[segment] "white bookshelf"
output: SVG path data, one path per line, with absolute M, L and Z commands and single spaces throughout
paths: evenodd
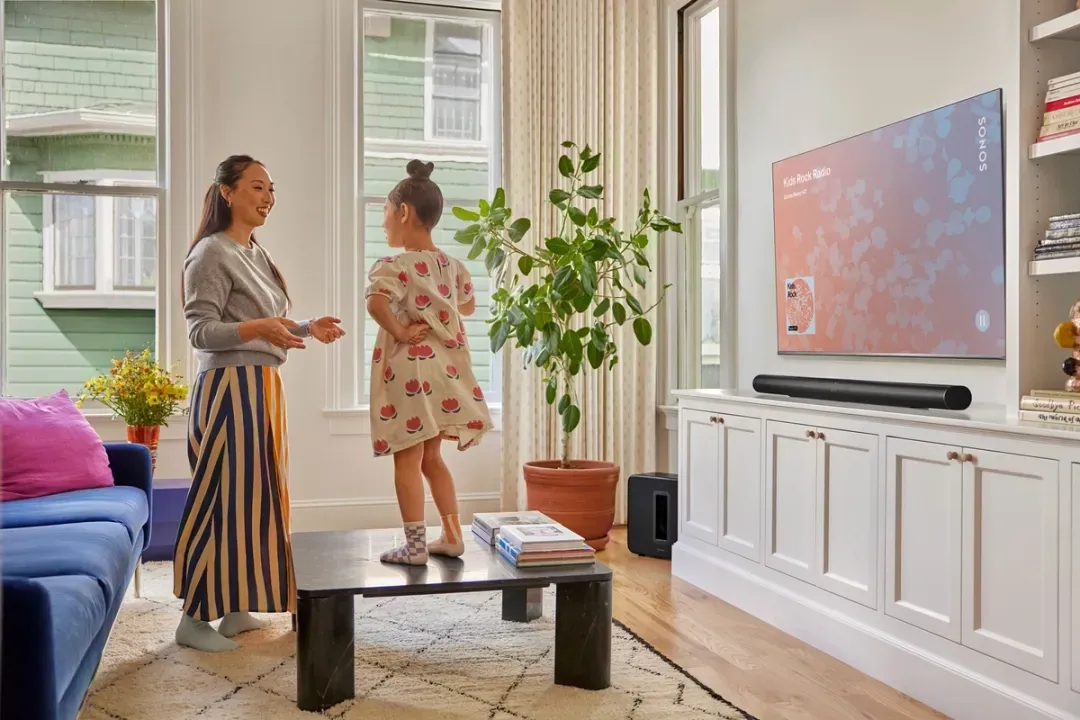
M 1080 151 L 1080 134 L 1075 134 L 1032 144 L 1029 151 L 1029 158 L 1033 160 L 1055 155 L 1076 153 Z
M 1031 276 L 1062 275 L 1063 274 L 1080 273 L 1080 257 L 1069 257 L 1041 260 L 1036 260 L 1029 262 L 1028 273 Z
M 1034 43 L 1051 39 L 1080 40 L 1080 8 L 1061 16 L 1034 26 L 1030 32 L 1030 41 Z

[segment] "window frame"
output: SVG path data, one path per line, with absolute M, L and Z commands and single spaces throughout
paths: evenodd
M 398 158 L 404 163 L 422 153 L 423 159 L 439 162 L 487 162 L 489 197 L 502 184 L 501 149 L 501 7 L 498 0 L 357 0 L 345 7 L 335 5 L 329 14 L 335 63 L 328 69 L 328 92 L 333 102 L 335 117 L 333 139 L 327 147 L 333 179 L 326 210 L 334 220 L 328 264 L 331 281 L 327 289 L 331 307 L 342 307 L 340 317 L 355 329 L 329 348 L 327 363 L 328 382 L 324 414 L 329 418 L 331 435 L 368 434 L 369 397 L 364 393 L 364 370 L 368 349 L 365 343 L 367 317 L 363 292 L 367 270 L 364 259 L 367 236 L 365 208 L 368 203 L 384 203 L 385 197 L 368 195 L 364 193 L 365 157 Z M 364 13 L 377 12 L 428 20 L 483 21 L 492 56 L 485 71 L 490 120 L 486 142 L 468 143 L 439 140 L 393 140 L 364 137 L 363 113 L 364 61 Z M 485 390 L 497 428 L 501 407 L 501 353 L 492 354 L 491 383 Z M 448 195 L 446 201 L 446 211 L 458 200 Z M 428 52 L 425 78 L 430 77 L 430 56 Z M 431 96 L 425 87 L 425 103 Z
M 478 141 L 453 138 L 441 138 L 435 134 L 435 113 L 434 72 L 435 58 L 434 45 L 435 27 L 441 20 L 429 17 L 426 22 L 425 55 L 424 120 L 425 142 L 465 148 L 486 148 L 490 141 L 491 129 L 483 120 L 490 115 L 492 108 L 491 85 L 491 70 L 484 71 L 483 56 L 480 56 L 480 92 L 479 103 L 480 137 Z M 449 20 L 443 19 L 447 24 L 451 24 Z M 481 40 L 482 44 L 487 38 Z M 497 62 L 493 59 L 493 65 Z
M 6 395 L 10 323 L 8 319 L 8 277 L 7 226 L 8 196 L 15 193 L 40 194 L 45 197 L 58 195 L 87 195 L 96 197 L 141 197 L 155 199 L 157 212 L 157 276 L 154 293 L 155 329 L 154 347 L 155 355 L 164 365 L 184 355 L 170 342 L 167 294 L 159 290 L 167 286 L 168 249 L 165 229 L 169 227 L 167 192 L 169 167 L 170 65 L 169 21 L 173 0 L 153 0 L 155 12 L 155 32 L 156 96 L 153 127 L 155 150 L 154 182 L 152 186 L 123 185 L 103 186 L 58 182 L 11 180 L 6 178 L 8 118 L 0 112 L 0 396 Z M 63 135 L 80 131 L 101 133 L 142 134 L 149 128 L 138 119 L 96 111 L 83 112 L 77 109 L 60 114 L 67 124 L 62 126 Z M 0 100 L 5 96 L 5 22 L 6 0 L 0 0 Z M 111 412 L 98 408 L 86 408 L 84 414 L 90 416 L 111 416 Z
M 678 116 L 675 125 L 675 168 L 676 204 L 687 242 L 678 243 L 675 260 L 677 285 L 690 290 L 678 295 L 675 363 L 668 377 L 672 388 L 698 388 L 702 386 L 702 334 L 701 321 L 702 277 L 702 210 L 718 206 L 721 216 L 720 241 L 720 373 L 720 388 L 732 388 L 736 381 L 736 310 L 735 193 L 732 162 L 733 132 L 733 28 L 731 0 L 696 0 L 682 5 L 677 11 L 674 32 L 676 68 L 669 75 L 677 100 Z M 706 188 L 701 185 L 701 109 L 698 29 L 701 19 L 714 10 L 719 10 L 720 34 L 720 162 L 718 188 Z
M 115 222 L 116 196 L 95 195 L 95 288 L 57 288 L 55 274 L 57 256 L 53 217 L 53 202 L 59 196 L 54 194 L 43 197 L 42 216 L 43 267 L 42 290 L 34 293 L 35 298 L 47 309 L 87 309 L 104 310 L 127 309 L 154 310 L 156 306 L 156 286 L 142 289 L 114 287 L 117 233 Z M 41 173 L 43 182 L 51 184 L 87 181 L 102 187 L 116 187 L 120 185 L 139 187 L 153 187 L 156 180 L 154 171 L 113 170 L 96 169 L 83 171 L 48 171 Z

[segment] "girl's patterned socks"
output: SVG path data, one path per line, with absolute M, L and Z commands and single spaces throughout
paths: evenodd
M 454 514 L 442 516 L 442 537 L 428 545 L 428 552 L 434 555 L 442 555 L 452 557 L 458 557 L 463 554 L 465 547 L 458 515 Z
M 381 562 L 415 565 L 421 565 L 426 564 L 428 557 L 428 550 L 426 542 L 426 524 L 422 521 L 404 523 L 405 541 L 403 545 L 393 548 L 382 553 L 380 557 Z

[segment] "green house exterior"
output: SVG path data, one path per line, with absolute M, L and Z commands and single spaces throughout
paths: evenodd
M 7 132 L 7 179 L 38 182 L 83 182 L 155 185 L 157 72 L 155 7 L 152 1 L 109 2 L 6 0 L 4 19 L 4 110 Z M 490 194 L 487 146 L 495 129 L 474 127 L 481 117 L 495 116 L 479 97 L 479 29 L 414 18 L 371 16 L 365 26 L 364 118 L 365 122 L 366 266 L 389 252 L 381 229 L 383 201 L 412 157 L 434 160 L 447 207 L 435 240 L 450 253 L 463 258 L 467 248 L 453 242 L 453 230 L 461 226 L 449 211 L 455 203 L 470 206 Z M 102 288 L 112 269 L 108 256 L 98 262 L 94 288 L 58 289 L 57 277 L 72 271 L 60 267 L 57 239 L 65 232 L 48 218 L 62 215 L 55 197 L 16 192 L 6 198 L 6 362 L 1 393 L 14 396 L 41 396 L 63 388 L 74 395 L 87 378 L 105 371 L 124 351 L 153 347 L 155 330 L 152 258 L 140 255 L 141 287 L 117 289 L 115 276 Z M 124 200 L 94 200 L 94 218 L 112 217 L 103 227 L 96 219 L 96 252 L 120 254 L 117 231 Z M 482 309 L 466 321 L 481 383 L 490 383 L 492 367 Z M 489 283 L 481 262 L 472 262 L 479 307 L 485 307 Z M 366 347 L 375 340 L 374 322 L 365 324 Z M 442 111 L 442 125 L 432 117 Z M 367 363 L 361 370 L 366 386 Z

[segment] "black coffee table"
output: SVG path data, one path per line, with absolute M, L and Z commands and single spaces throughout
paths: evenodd
M 403 541 L 402 530 L 295 532 L 292 537 L 298 599 L 297 629 L 297 705 L 302 710 L 319 712 L 355 696 L 354 637 L 354 596 L 380 597 L 502 590 L 502 619 L 524 623 L 541 616 L 543 587 L 556 584 L 554 683 L 592 690 L 606 689 L 611 683 L 612 571 L 600 563 L 578 566 L 517 569 L 499 557 L 496 551 L 466 530 L 466 553 L 459 559 L 432 557 L 426 566 L 415 567 L 380 563 L 379 553 Z M 431 528 L 428 535 L 438 536 L 438 528 Z

